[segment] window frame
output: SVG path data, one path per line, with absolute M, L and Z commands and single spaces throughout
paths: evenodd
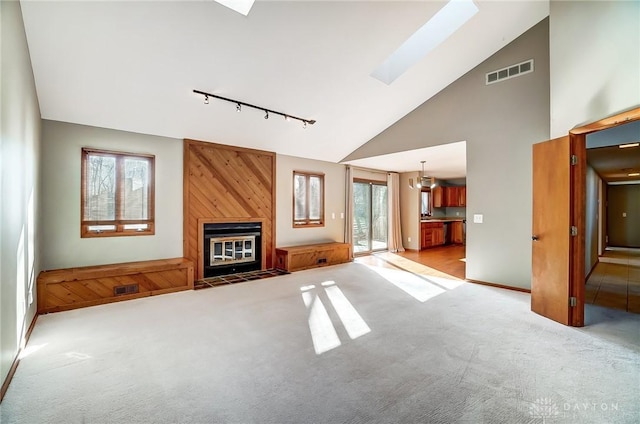
M 81 238 L 133 236 L 155 235 L 155 155 L 140 153 L 114 151 L 84 147 L 81 150 L 81 185 L 80 204 L 81 208 L 80 215 Z M 115 220 L 85 220 L 85 206 L 87 202 L 88 158 L 92 155 L 98 155 L 115 158 L 116 165 L 115 186 Z M 146 159 L 149 164 L 149 178 L 147 190 L 147 219 L 122 220 L 124 211 L 122 207 L 123 191 L 125 186 L 124 169 L 124 159 Z M 98 230 L 90 230 L 89 227 L 97 225 L 113 225 L 116 229 Z M 147 224 L 147 229 L 125 229 L 126 225 Z
M 325 227 L 325 215 L 324 211 L 325 203 L 325 174 L 317 172 L 293 170 L 292 187 L 292 224 L 293 228 L 300 228 L 321 227 Z M 310 177 L 316 177 L 320 179 L 320 215 L 319 219 L 309 219 L 310 203 Z M 296 219 L 296 200 L 295 183 L 297 175 L 305 177 L 305 201 L 306 217 L 303 219 Z

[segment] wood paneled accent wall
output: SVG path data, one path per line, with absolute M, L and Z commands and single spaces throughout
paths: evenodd
M 199 243 L 202 220 L 207 217 L 218 221 L 224 218 L 229 222 L 242 221 L 252 218 L 262 220 L 263 253 L 265 257 L 263 264 L 266 269 L 274 267 L 275 246 L 275 175 L 276 153 L 184 139 L 184 174 L 183 201 L 184 209 L 183 256 L 197 264 L 195 278 L 202 279 L 202 247 Z

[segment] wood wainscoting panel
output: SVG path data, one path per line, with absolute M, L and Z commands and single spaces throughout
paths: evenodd
M 38 294 L 38 314 L 61 311 L 131 299 L 179 291 L 193 288 L 194 270 L 192 261 L 183 258 L 168 259 L 93 266 L 45 271 L 40 273 L 37 280 Z
M 202 279 L 202 223 L 206 218 L 216 222 L 238 222 L 254 220 L 262 222 L 263 258 L 263 268 L 274 268 L 275 246 L 275 153 L 185 139 L 184 144 L 184 184 L 183 188 L 184 226 L 183 255 L 197 264 L 194 278 Z

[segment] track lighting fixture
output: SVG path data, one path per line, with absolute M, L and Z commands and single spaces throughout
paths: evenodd
M 194 89 L 193 92 L 197 94 L 203 95 L 205 99 L 205 104 L 209 104 L 209 97 L 215 98 L 236 104 L 236 111 L 241 113 L 241 107 L 244 106 L 249 107 L 254 109 L 263 110 L 265 113 L 264 119 L 269 119 L 269 113 L 278 115 L 283 116 L 286 121 L 290 121 L 292 118 L 301 122 L 306 130 L 307 124 L 311 124 L 312 125 L 316 123 L 316 121 L 311 119 L 305 119 L 281 112 L 269 109 L 230 98 L 228 98 L 213 94 Z

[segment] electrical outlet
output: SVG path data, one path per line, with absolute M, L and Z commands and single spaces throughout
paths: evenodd
M 408 242 L 411 242 L 411 237 L 409 237 L 407 238 Z
M 623 218 L 626 218 L 627 215 L 626 212 L 623 212 L 622 215 Z
M 483 222 L 483 214 L 474 214 L 473 217 L 473 222 L 475 223 L 482 224 Z

